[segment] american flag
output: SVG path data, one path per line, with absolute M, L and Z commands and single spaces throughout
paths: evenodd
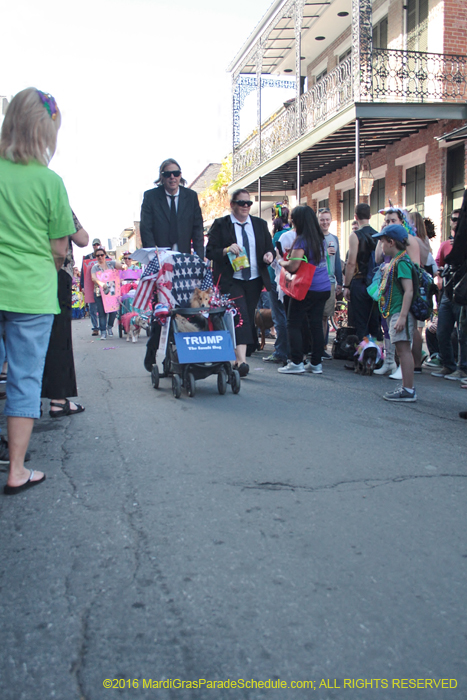
M 160 302 L 167 304 L 170 308 L 189 305 L 193 291 L 197 287 L 204 291 L 213 287 L 213 280 L 211 268 L 200 259 L 197 255 L 179 254 L 174 255 L 170 253 L 159 260 L 157 256 L 150 262 L 139 283 L 134 299 L 133 306 L 144 311 L 148 309 L 156 287 Z

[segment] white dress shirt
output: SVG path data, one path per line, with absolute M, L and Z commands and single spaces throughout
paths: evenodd
M 169 205 L 169 210 L 171 209 L 172 201 L 171 196 L 172 198 L 172 195 L 164 188 L 167 199 L 168 207 Z M 173 196 L 175 196 L 175 208 L 178 213 L 178 209 L 179 195 L 180 189 L 179 187 L 177 191 Z M 172 245 L 172 250 L 177 251 L 178 251 L 178 246 L 176 243 Z
M 254 231 L 250 216 L 248 216 L 244 230 L 248 237 L 250 252 L 249 260 L 251 272 L 250 279 L 255 279 L 260 276 L 257 263 L 256 248 L 256 243 Z M 240 222 L 235 218 L 233 214 L 230 214 L 231 220 L 234 226 L 237 242 L 240 248 L 243 248 L 242 226 Z M 243 279 L 242 272 L 239 271 L 234 273 L 233 277 L 236 279 Z

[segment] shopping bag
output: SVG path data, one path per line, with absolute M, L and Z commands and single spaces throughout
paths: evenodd
M 308 262 L 306 256 L 302 258 L 286 258 L 289 260 L 302 260 L 297 272 L 291 273 L 282 268 L 279 281 L 280 286 L 284 293 L 297 300 L 303 300 L 309 290 L 316 268 L 316 266 Z

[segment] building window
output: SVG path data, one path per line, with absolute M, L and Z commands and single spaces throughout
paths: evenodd
M 406 207 L 419 212 L 424 217 L 425 185 L 425 163 L 406 169 Z
M 384 225 L 384 217 L 377 212 L 385 207 L 385 178 L 381 178 L 374 182 L 372 191 L 370 197 L 370 205 L 371 215 L 370 224 L 375 230 L 380 231 L 382 226 Z
M 318 203 L 318 211 L 324 208 L 329 209 L 329 198 L 325 198 L 327 199 L 319 200 Z
M 339 56 L 338 62 L 341 63 L 348 57 L 351 55 L 352 50 L 351 46 L 350 48 L 346 50 L 343 54 Z
M 462 204 L 465 184 L 464 166 L 465 158 L 465 145 L 461 144 L 452 147 L 447 150 L 446 169 L 446 197 L 445 220 L 445 225 L 444 229 L 445 237 L 450 234 L 449 218 L 453 209 L 460 208 Z
M 407 7 L 407 49 L 413 51 L 426 52 L 428 49 L 428 0 L 407 0 L 406 9 Z
M 388 17 L 384 16 L 373 28 L 373 32 L 372 39 L 373 47 L 379 49 L 387 49 L 388 25 Z
M 325 69 L 322 71 L 316 76 L 315 83 L 317 83 L 324 78 L 327 74 L 327 69 Z

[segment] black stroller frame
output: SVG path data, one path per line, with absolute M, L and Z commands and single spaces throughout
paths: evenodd
M 226 393 L 228 383 L 230 384 L 232 392 L 237 395 L 240 390 L 240 376 L 238 370 L 233 368 L 230 361 L 226 361 L 183 363 L 179 362 L 178 354 L 174 335 L 178 330 L 176 315 L 195 321 L 200 331 L 207 330 L 207 316 L 215 330 L 223 331 L 228 330 L 225 320 L 226 307 L 212 308 L 205 307 L 195 308 L 182 308 L 178 307 L 169 311 L 166 324 L 163 328 L 159 345 L 158 354 L 165 351 L 165 356 L 162 362 L 163 372 L 160 372 L 157 362 L 152 366 L 151 379 L 153 388 L 158 390 L 161 377 L 172 377 L 172 393 L 175 398 L 180 398 L 183 387 L 189 397 L 194 397 L 196 392 L 196 381 L 216 374 L 218 391 L 222 395 Z

